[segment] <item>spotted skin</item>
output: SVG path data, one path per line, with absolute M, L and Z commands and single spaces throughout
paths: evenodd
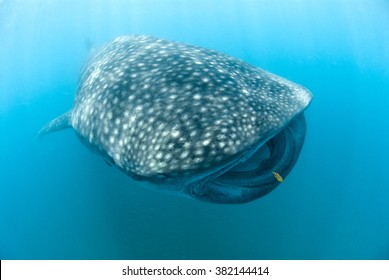
M 62 123 L 64 127 L 72 126 L 85 145 L 98 152 L 122 171 L 136 179 L 153 183 L 161 189 L 171 190 L 197 198 L 193 193 L 194 188 L 204 189 L 208 182 L 251 156 L 300 114 L 308 105 L 312 97 L 310 92 L 301 86 L 232 57 L 218 52 L 182 43 L 169 41 L 147 36 L 122 36 L 100 48 L 89 60 L 83 71 L 73 108 L 67 115 L 68 120 L 55 120 L 43 129 L 43 134 L 50 133 L 50 126 L 60 129 Z M 246 201 L 226 202 L 237 203 Z

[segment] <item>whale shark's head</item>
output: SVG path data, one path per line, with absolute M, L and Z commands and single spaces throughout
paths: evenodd
M 273 176 L 278 175 L 283 179 L 293 167 L 301 150 L 305 133 L 305 121 L 302 113 L 311 101 L 312 94 L 303 87 L 232 57 L 210 50 L 181 43 L 177 43 L 146 36 L 123 36 L 105 45 L 90 58 L 83 72 L 73 109 L 61 119 L 61 123 L 73 127 L 84 143 L 90 148 L 98 152 L 107 160 L 133 178 L 151 183 L 155 188 L 179 193 L 203 200 L 224 203 L 240 203 L 255 199 L 274 189 L 281 181 Z M 59 122 L 55 121 L 43 129 L 44 133 L 60 128 Z

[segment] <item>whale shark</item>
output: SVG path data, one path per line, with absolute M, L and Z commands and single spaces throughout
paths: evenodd
M 311 92 L 302 86 L 238 59 L 214 50 L 143 35 L 119 36 L 94 51 L 84 66 L 72 109 L 50 122 L 41 129 L 39 136 L 67 128 L 73 129 L 82 142 L 91 150 L 99 154 L 103 159 L 135 180 L 143 182 L 146 187 L 177 194 L 207 202 L 232 204 L 249 202 L 267 194 L 283 182 L 295 165 L 302 149 L 306 132 L 306 124 L 304 113 L 312 98 Z

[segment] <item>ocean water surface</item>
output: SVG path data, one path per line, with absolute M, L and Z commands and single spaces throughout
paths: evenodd
M 384 0 L 365 1 L 243 0 L 174 0 L 84 1 L 1 0 L 0 8 L 0 259 L 389 259 L 389 89 L 389 2 Z M 236 57 L 307 87 L 315 97 L 305 113 L 307 120 L 307 132 L 305 144 L 298 162 L 286 180 L 272 193 L 251 203 L 236 205 L 211 204 L 146 189 L 103 161 L 82 145 L 71 129 L 36 140 L 39 129 L 47 122 L 71 108 L 82 67 L 90 51 L 120 35 L 144 34 L 192 44 L 220 51 Z

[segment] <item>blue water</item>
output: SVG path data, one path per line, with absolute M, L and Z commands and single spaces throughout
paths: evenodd
M 0 259 L 389 259 L 389 36 L 389 2 L 384 0 L 368 1 L 297 1 L 211 0 L 53 1 L 15 1 L 1 0 L 0 8 Z M 145 34 L 206 47 L 227 53 L 303 85 L 313 91 L 314 100 L 306 112 L 308 129 L 305 145 L 298 163 L 283 184 L 270 194 L 256 201 L 241 205 L 220 205 L 201 202 L 145 189 L 92 153 L 82 145 L 71 129 L 36 140 L 37 133 L 43 124 L 71 108 L 80 71 L 90 49 L 123 34 Z

